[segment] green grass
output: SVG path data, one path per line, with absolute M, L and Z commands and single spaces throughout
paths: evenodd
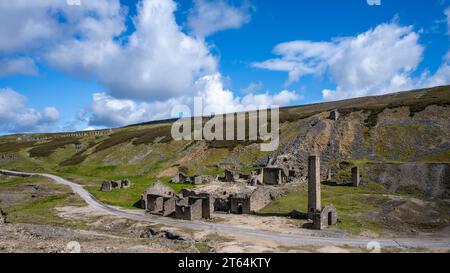
M 132 184 L 131 188 L 125 189 L 120 189 L 114 190 L 110 192 L 101 192 L 101 182 L 85 186 L 85 189 L 89 191 L 92 195 L 102 202 L 110 205 L 123 207 L 126 208 L 136 208 L 140 203 L 141 196 L 145 189 L 150 186 L 154 184 L 158 180 L 145 177 L 129 177 Z M 193 188 L 194 186 L 190 184 L 175 184 L 169 183 L 170 178 L 167 177 L 159 179 L 159 180 L 179 193 L 183 189 L 189 188 Z M 111 179 L 114 180 L 119 180 L 123 178 L 121 178 Z
M 384 228 L 378 223 L 371 221 L 366 217 L 368 213 L 377 211 L 379 205 L 389 200 L 387 197 L 383 196 L 388 191 L 381 186 L 370 182 L 368 186 L 364 186 L 359 188 L 349 187 L 333 187 L 322 185 L 322 206 L 333 204 L 337 209 L 339 218 L 341 222 L 337 224 L 338 228 L 351 232 L 357 233 L 366 230 L 371 230 L 377 232 L 381 232 Z M 303 187 L 272 202 L 258 213 L 261 214 L 286 214 L 293 210 L 304 212 L 307 210 L 307 189 Z
M 53 195 L 46 198 L 35 201 L 29 204 L 10 207 L 6 208 L 5 210 L 8 222 L 15 223 L 49 224 L 75 227 L 79 228 L 83 226 L 80 222 L 72 221 L 56 216 L 55 211 L 56 207 L 71 205 L 80 205 L 84 203 L 78 196 L 67 193 L 65 194 Z
M 13 223 L 51 224 L 76 227 L 78 227 L 82 224 L 73 221 L 69 221 L 57 216 L 54 209 L 61 206 L 85 206 L 84 201 L 76 195 L 73 195 L 67 186 L 60 185 L 47 178 L 37 176 L 28 178 L 14 177 L 3 177 L 0 180 L 0 192 L 3 194 L 14 194 L 15 198 L 7 203 L 2 203 L 2 209 L 7 213 L 7 221 Z M 30 198 L 30 194 L 28 190 L 32 186 L 38 186 L 40 192 L 37 198 Z

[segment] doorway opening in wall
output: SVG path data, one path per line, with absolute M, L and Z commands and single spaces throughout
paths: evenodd
M 243 214 L 243 208 L 241 203 L 239 203 L 238 206 L 238 214 Z
M 328 212 L 328 225 L 332 225 L 332 212 Z

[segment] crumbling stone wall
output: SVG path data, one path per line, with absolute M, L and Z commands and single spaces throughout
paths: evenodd
M 320 212 L 318 212 L 314 213 L 313 222 L 313 228 L 316 229 L 320 230 L 336 224 L 338 220 L 338 217 L 336 208 L 332 205 L 328 205 Z
M 231 205 L 230 209 L 231 213 L 236 214 L 250 214 L 252 210 L 251 209 L 251 196 L 247 194 L 235 194 L 230 197 L 230 205 Z
M 200 220 L 202 217 L 202 200 L 198 199 L 199 200 L 192 201 L 194 202 L 188 205 L 183 205 L 185 204 L 184 202 L 176 204 L 176 217 L 179 219 L 192 221 L 190 220 Z M 186 200 L 186 198 L 183 199 Z M 187 200 L 189 200 L 188 197 Z
M 164 198 L 161 196 L 149 194 L 147 196 L 147 203 L 146 201 L 147 206 L 147 210 L 152 213 L 158 214 L 163 212 L 164 206 Z
M 251 195 L 251 200 L 250 209 L 252 212 L 256 212 L 262 209 L 267 206 L 270 202 L 277 198 L 278 194 L 276 192 L 266 188 L 258 187 Z
M 225 172 L 224 176 L 220 177 L 219 178 L 218 180 L 222 182 L 235 182 L 234 172 L 233 174 L 233 172 L 229 170 L 225 170 Z
M 175 213 L 176 211 L 176 198 L 174 197 L 170 198 L 164 198 L 163 207 L 162 216 L 169 216 Z
M 106 192 L 108 192 L 112 190 L 111 182 L 109 181 L 104 181 L 102 184 L 101 191 Z

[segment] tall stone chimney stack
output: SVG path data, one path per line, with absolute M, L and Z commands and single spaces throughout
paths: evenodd
M 320 174 L 320 156 L 310 156 L 308 159 L 308 216 L 312 219 L 314 213 L 322 211 L 321 202 L 321 194 L 320 187 L 321 183 Z

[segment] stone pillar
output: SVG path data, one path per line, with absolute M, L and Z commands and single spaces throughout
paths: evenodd
M 311 220 L 315 212 L 320 212 L 321 208 L 321 202 L 320 181 L 321 183 L 320 176 L 320 156 L 310 156 L 308 160 L 308 215 Z
M 326 181 L 329 182 L 333 181 L 332 180 L 332 173 L 331 169 L 328 169 L 327 173 L 327 177 Z
M 360 181 L 360 177 L 359 168 L 357 167 L 353 167 L 352 170 L 352 182 L 354 187 L 359 187 Z

